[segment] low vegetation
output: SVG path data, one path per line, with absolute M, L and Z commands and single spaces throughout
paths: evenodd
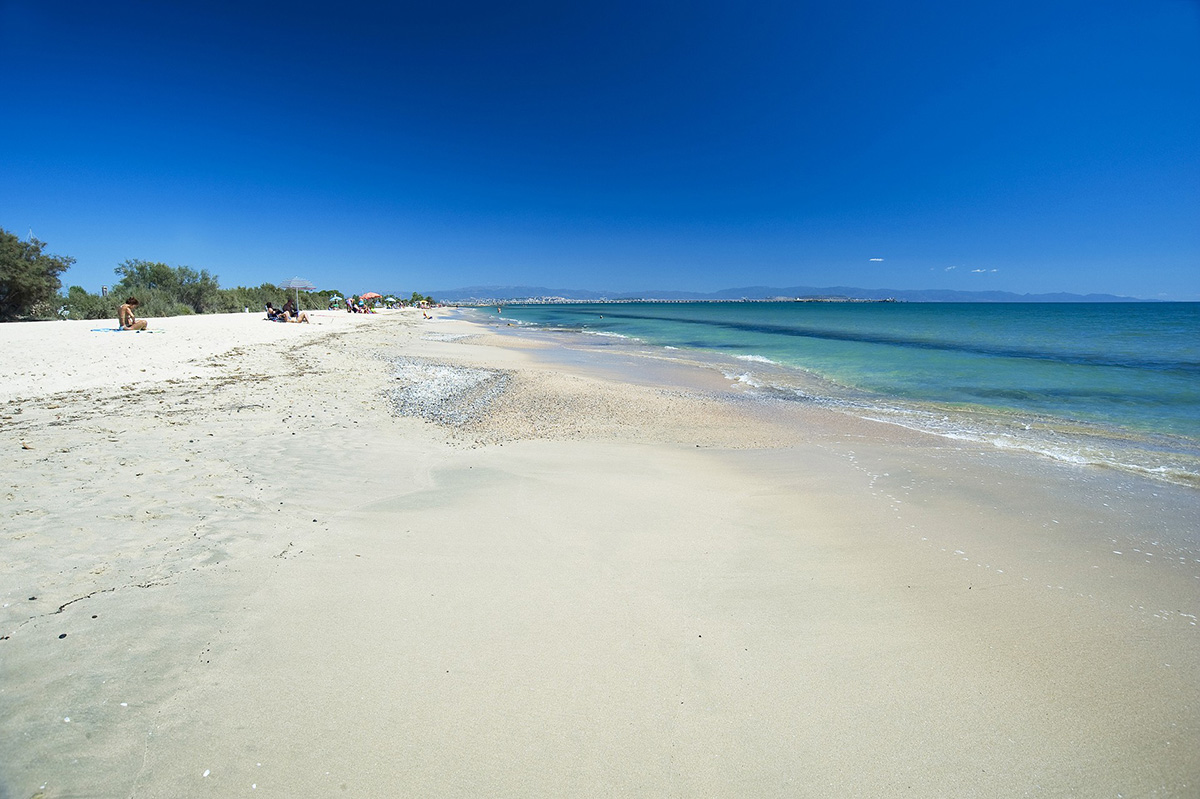
M 119 264 L 114 270 L 119 279 L 105 295 L 92 293 L 80 286 L 71 286 L 63 293 L 60 275 L 75 262 L 75 258 L 51 255 L 44 252 L 45 243 L 31 237 L 27 242 L 0 228 L 0 321 L 64 318 L 81 319 L 116 318 L 118 306 L 130 295 L 139 299 L 138 316 L 154 317 L 261 310 L 268 301 L 280 306 L 291 291 L 269 283 L 254 287 L 220 288 L 217 277 L 206 270 L 133 259 Z M 347 296 L 336 290 L 302 292 L 301 303 L 304 308 L 328 307 L 332 298 L 340 299 Z M 414 292 L 404 303 L 434 303 L 433 298 Z

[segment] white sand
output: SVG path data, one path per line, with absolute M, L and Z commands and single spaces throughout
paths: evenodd
M 0 445 L 10 455 L 0 492 L 0 796 L 404 796 L 1193 796 L 1200 788 L 1200 559 L 1195 491 L 972 448 L 810 409 L 746 407 L 680 388 L 625 384 L 539 361 L 539 349 L 452 320 L 331 314 L 308 326 L 267 324 L 254 315 L 150 320 L 158 335 L 94 333 L 82 322 L 1 325 Z M 502 386 L 451 428 L 389 413 L 398 391 L 420 403 L 475 400 L 486 385 Z M 475 383 L 438 370 L 453 363 L 484 371 Z M 408 358 L 397 381 L 388 357 Z

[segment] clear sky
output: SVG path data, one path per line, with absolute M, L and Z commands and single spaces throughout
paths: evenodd
M 227 287 L 302 277 L 341 291 L 423 291 L 489 284 L 620 290 L 710 290 L 747 285 L 1090 292 L 1200 301 L 1200 3 L 1196 0 L 792 1 L 406 2 L 0 0 L 0 226 L 25 238 L 30 230 L 54 253 L 78 258 L 63 282 L 97 291 L 120 261 L 135 258 L 208 269 Z

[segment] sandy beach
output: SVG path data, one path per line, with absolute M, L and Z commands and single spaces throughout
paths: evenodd
M 0 324 L 0 446 L 6 451 L 0 520 L 0 799 L 37 797 L 322 796 L 912 796 L 1196 796 L 1200 787 L 1200 502 L 1195 489 L 927 435 L 817 407 L 744 401 L 718 373 L 650 361 L 633 367 L 437 311 L 431 321 L 416 311 L 366 316 L 319 312 L 311 325 L 268 324 L 257 314 L 150 319 L 151 333 L 95 332 L 108 323 L 74 321 Z

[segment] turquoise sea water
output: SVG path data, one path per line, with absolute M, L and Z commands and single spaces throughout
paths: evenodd
M 1026 448 L 1069 459 L 1128 466 L 1194 482 L 1200 470 L 1200 304 L 1158 303 L 1098 304 L 748 303 L 627 303 L 503 306 L 503 319 L 566 332 L 597 334 L 709 359 L 731 379 L 768 397 L 831 403 L 932 432 L 991 441 L 997 445 Z

